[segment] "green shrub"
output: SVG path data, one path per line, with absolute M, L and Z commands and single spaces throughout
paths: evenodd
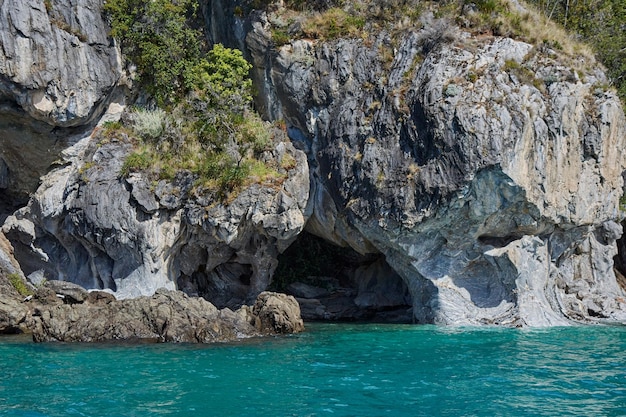
M 506 71 L 517 71 L 521 69 L 522 67 L 518 62 L 512 59 L 509 59 L 505 61 L 503 68 Z
M 476 6 L 480 12 L 487 13 L 502 12 L 502 7 L 501 3 L 497 0 L 476 0 L 472 2 L 476 5 Z
M 216 44 L 209 50 L 204 44 L 200 25 L 194 23 L 198 6 L 197 0 L 107 0 L 104 7 L 111 21 L 112 35 L 119 39 L 126 57 L 136 64 L 141 84 L 156 100 L 160 108 L 151 111 L 138 109 L 131 114 L 131 135 L 141 140 L 130 140 L 138 146 L 125 160 L 120 172 L 123 178 L 132 172 L 143 171 L 155 178 L 172 179 L 179 170 L 188 170 L 198 176 L 198 184 L 224 199 L 248 182 L 253 168 L 262 162 L 254 159 L 270 147 L 272 140 L 271 127 L 252 110 L 253 90 L 249 73 L 251 66 L 245 59 L 241 51 Z M 108 126 L 109 137 L 122 131 L 124 126 Z
M 243 185 L 250 172 L 250 166 L 245 161 L 241 161 L 236 164 L 227 167 L 221 174 L 218 178 L 221 192 L 225 193 L 234 191 L 237 188 Z
M 11 284 L 16 290 L 20 295 L 25 296 L 32 295 L 33 293 L 31 289 L 27 285 L 20 275 L 16 273 L 8 274 L 8 279 Z
M 137 66 L 140 82 L 157 100 L 161 105 L 174 103 L 185 95 L 189 87 L 190 79 L 188 71 L 200 64 L 205 46 L 202 31 L 195 28 L 202 27 L 197 20 L 198 0 L 153 0 L 149 1 L 139 0 L 107 0 L 104 5 L 104 9 L 108 16 L 111 24 L 111 35 L 119 40 L 123 53 Z
M 275 46 L 281 46 L 287 44 L 291 41 L 291 37 L 290 36 L 285 28 L 272 28 L 271 32 L 272 36 L 272 40 Z
M 122 124 L 120 121 L 107 121 L 103 123 L 102 127 L 106 130 L 116 130 L 121 129 L 123 125 Z
M 270 132 L 271 125 L 258 117 L 246 117 L 239 126 L 237 133 L 237 141 L 242 149 L 242 153 L 247 154 L 251 152 L 251 155 L 245 155 L 248 156 L 258 156 L 264 151 L 271 149 L 272 140 L 272 136 Z
M 120 174 L 123 177 L 127 177 L 130 173 L 147 169 L 153 164 L 154 160 L 154 155 L 150 151 L 146 149 L 141 149 L 143 150 L 133 152 L 127 156 L 121 169 Z
M 206 59 L 200 60 L 193 70 L 189 72 L 191 82 L 188 86 L 190 90 L 195 90 L 198 99 L 206 102 L 209 107 L 233 113 L 242 113 L 245 108 L 252 103 L 252 81 L 249 77 L 249 72 L 252 67 L 244 58 L 242 52 L 236 49 L 225 48 L 222 44 L 215 44 L 208 53 Z

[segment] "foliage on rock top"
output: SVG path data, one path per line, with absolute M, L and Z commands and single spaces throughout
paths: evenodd
M 599 58 L 607 68 L 609 75 L 614 83 L 623 102 L 626 102 L 626 29 L 626 3 L 622 0 L 599 0 L 577 1 L 543 0 L 528 0 L 533 4 L 537 6 L 545 15 L 563 25 L 566 29 L 577 33 L 581 39 L 590 44 L 598 54 Z
M 115 129 L 134 139 L 135 149 L 127 158 L 122 168 L 121 176 L 137 171 L 147 172 L 155 178 L 172 179 L 179 170 L 187 170 L 197 175 L 199 188 L 205 188 L 223 198 L 254 177 L 257 182 L 280 176 L 270 169 L 260 157 L 272 144 L 272 127 L 261 120 L 252 108 L 252 82 L 248 75 L 251 67 L 239 50 L 227 48 L 220 44 L 207 49 L 197 15 L 199 6 L 197 0 L 155 0 L 148 2 L 140 0 L 109 0 L 105 5 L 111 24 L 111 35 L 118 39 L 127 58 L 136 66 L 140 84 L 155 100 L 159 107 L 139 108 L 131 112 L 124 126 L 110 126 L 105 135 L 114 135 Z
M 273 140 L 272 127 L 261 119 L 252 109 L 252 86 L 247 74 L 251 66 L 243 57 L 240 51 L 226 48 L 218 44 L 207 54 L 206 68 L 201 75 L 199 87 L 187 94 L 186 98 L 170 108 L 168 114 L 159 109 L 153 110 L 139 108 L 132 111 L 128 118 L 128 124 L 139 139 L 136 150 L 128 156 L 122 169 L 122 177 L 134 171 L 146 171 L 159 179 L 173 179 L 179 170 L 188 170 L 198 176 L 198 186 L 216 194 L 220 198 L 224 198 L 252 179 L 260 182 L 281 177 L 278 173 L 267 167 L 262 159 L 263 153 L 270 149 Z
M 33 292 L 27 285 L 24 280 L 20 275 L 16 273 L 8 274 L 8 279 L 11 284 L 15 289 L 21 296 L 28 296 L 33 294 Z
M 179 99 L 198 84 L 199 68 L 205 65 L 204 54 L 206 47 L 203 40 L 202 31 L 198 29 L 199 25 L 197 0 L 154 0 L 150 1 L 136 0 L 108 0 L 104 5 L 104 9 L 110 19 L 111 33 L 120 43 L 122 51 L 129 60 L 136 65 L 140 82 L 157 100 L 161 104 L 168 104 Z
M 557 51 L 565 63 L 584 73 L 595 68 L 595 60 L 589 47 L 573 37 L 560 25 L 552 21 L 534 8 L 511 0 L 446 0 L 442 1 L 420 0 L 385 0 L 381 1 L 361 0 L 350 2 L 337 0 L 325 2 L 321 8 L 316 0 L 298 2 L 286 1 L 284 8 L 267 6 L 274 44 L 281 45 L 301 38 L 328 40 L 340 38 L 357 38 L 369 42 L 382 31 L 389 33 L 392 39 L 400 37 L 412 30 L 428 30 L 438 21 L 445 21 L 477 36 L 503 36 L 521 40 L 543 48 Z

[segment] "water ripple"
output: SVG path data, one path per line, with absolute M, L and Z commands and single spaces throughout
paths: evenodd
M 56 417 L 61 416 L 324 416 L 507 416 L 522 415 L 545 416 L 626 416 L 626 328 L 608 327 L 578 327 L 535 330 L 493 329 L 443 329 L 430 326 L 312 325 L 307 333 L 292 337 L 209 346 L 173 345 L 92 345 L 34 344 L 19 338 L 0 338 L 0 356 L 4 364 L 0 379 L 0 416 Z

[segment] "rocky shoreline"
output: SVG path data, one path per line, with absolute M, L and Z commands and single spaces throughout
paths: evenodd
M 554 44 L 479 33 L 428 12 L 399 32 L 377 28 L 364 39 L 347 36 L 333 39 L 297 37 L 280 46 L 274 36 L 287 29 L 290 13 L 280 1 L 275 7 L 241 14 L 248 2 L 214 0 L 203 5 L 210 42 L 240 49 L 253 66 L 250 75 L 257 91 L 256 108 L 272 127 L 272 142 L 257 158 L 273 170 L 264 181 L 262 174 L 227 199 L 216 199 L 191 171 L 181 169 L 169 176 L 153 178 L 145 171 L 121 175 L 135 140 L 122 129 L 105 129 L 128 116 L 127 108 L 141 103 L 141 94 L 103 16 L 103 1 L 51 2 L 51 11 L 43 3 L 9 0 L 0 11 L 0 255 L 0 276 L 45 283 L 28 302 L 6 281 L 0 282 L 0 328 L 7 332 L 30 329 L 38 340 L 107 340 L 137 338 L 164 341 L 220 341 L 247 335 L 299 331 L 299 300 L 303 317 L 323 320 L 368 319 L 394 311 L 411 322 L 450 325 L 557 326 L 579 323 L 626 323 L 625 242 L 623 237 L 626 124 L 622 105 L 593 57 L 570 57 Z M 306 282 L 311 273 L 294 271 L 295 280 L 318 288 L 290 288 L 297 301 L 263 293 L 273 285 L 281 255 L 307 234 L 354 252 L 358 261 L 351 269 L 335 261 L 334 269 L 350 269 L 335 285 Z M 50 287 L 55 280 L 71 281 L 93 292 Z M 316 255 L 305 246 L 298 256 L 310 263 Z
M 48 281 L 23 301 L 1 298 L 0 303 L 0 334 L 25 332 L 32 333 L 34 342 L 78 342 L 139 341 L 187 343 L 203 343 L 230 342 L 246 338 L 295 333 L 305 330 L 298 303 L 293 297 L 278 293 L 262 292 L 252 306 L 245 305 L 234 311 L 228 308 L 220 309 L 200 297 L 190 297 L 179 291 L 160 289 L 153 295 L 118 301 L 112 294 L 102 291 L 88 291 L 75 284 L 59 281 Z

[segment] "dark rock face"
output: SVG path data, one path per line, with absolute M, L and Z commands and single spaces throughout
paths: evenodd
M 219 310 L 212 304 L 201 298 L 188 296 L 181 292 L 161 289 L 151 296 L 125 300 L 116 300 L 111 294 L 94 291 L 81 303 L 69 302 L 67 294 L 64 300 L 51 301 L 46 293 L 58 284 L 54 284 L 37 292 L 36 300 L 49 300 L 41 304 L 35 304 L 33 315 L 28 320 L 35 341 L 96 342 L 118 340 L 193 343 L 208 343 L 232 341 L 244 338 L 275 334 L 297 333 L 304 329 L 297 302 L 291 297 L 274 293 L 261 293 L 253 308 L 245 306 L 235 311 L 228 309 Z M 74 295 L 76 288 L 72 287 L 70 292 Z M 66 286 L 62 292 L 69 293 Z
M 338 247 L 305 231 L 301 233 L 293 244 L 278 257 L 279 263 L 272 286 L 295 297 L 300 304 L 302 316 L 305 320 L 360 321 L 399 322 L 412 323 L 411 296 L 406 285 L 402 279 L 388 264 L 381 254 L 362 255 L 349 248 Z

